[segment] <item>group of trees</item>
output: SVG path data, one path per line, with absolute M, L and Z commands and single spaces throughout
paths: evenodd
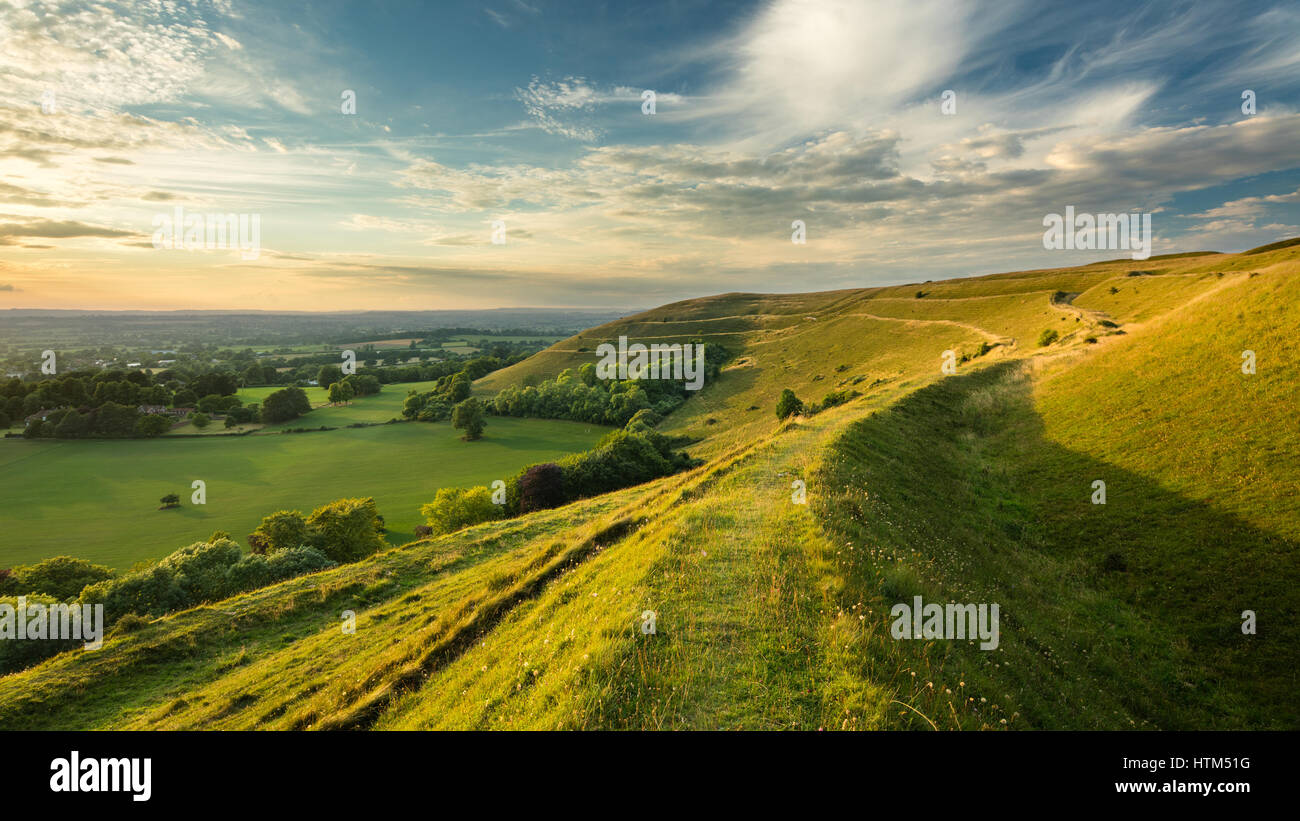
M 85 410 L 94 409 L 108 403 L 133 406 L 142 404 L 193 408 L 203 397 L 209 400 L 232 396 L 239 389 L 239 379 L 233 374 L 217 371 L 200 372 L 187 382 L 168 369 L 152 375 L 148 371 L 111 369 L 96 370 L 82 369 L 49 376 L 29 382 L 14 376 L 0 385 L 0 407 L 13 421 L 40 411 L 60 407 L 71 407 Z
M 420 508 L 427 521 L 421 535 L 437 535 L 494 519 L 550 508 L 662 477 L 700 464 L 686 453 L 673 450 L 679 442 L 653 430 L 652 425 L 658 419 L 648 410 L 638 415 L 626 428 L 610 433 L 591 450 L 569 456 L 555 463 L 540 463 L 527 466 L 505 483 L 504 497 L 495 500 L 487 487 L 440 489 L 434 501 Z
M 28 438 L 103 438 L 152 437 L 166 432 L 175 421 L 175 415 L 140 413 L 139 406 L 190 408 L 195 406 L 209 420 L 214 413 L 235 416 L 236 423 L 258 418 L 256 407 L 241 411 L 241 402 L 233 396 L 240 384 L 233 374 L 213 370 L 194 373 L 188 382 L 181 382 L 171 370 L 153 374 L 142 370 L 76 370 L 31 382 L 14 377 L 0 385 L 0 426 L 7 427 L 15 422 L 41 413 L 45 418 L 34 420 L 23 429 Z
M 454 408 L 470 397 L 472 382 L 510 363 L 494 357 L 479 357 L 468 361 L 457 371 L 438 377 L 435 386 L 431 390 L 420 393 L 410 391 L 403 405 L 403 416 L 408 419 L 427 422 L 443 421 L 451 417 Z
M 553 380 L 544 381 L 535 386 L 509 386 L 500 391 L 489 404 L 489 410 L 497 415 L 562 419 L 609 425 L 624 426 L 638 411 L 650 409 L 661 415 L 666 415 L 682 404 L 691 394 L 684 380 L 661 379 L 598 380 L 595 363 L 585 363 L 576 371 L 567 368 Z M 730 354 L 720 346 L 711 343 L 705 346 L 705 381 L 715 378 Z
M 274 392 L 265 397 L 262 403 L 260 413 L 261 421 L 270 424 L 289 420 L 311 411 L 311 404 L 304 390 L 297 387 L 289 387 Z
M 322 388 L 327 389 L 329 402 L 333 404 L 344 404 L 356 397 L 377 394 L 382 389 L 379 380 L 372 374 L 352 374 L 344 377 L 339 366 L 323 366 L 318 373 L 318 385 Z

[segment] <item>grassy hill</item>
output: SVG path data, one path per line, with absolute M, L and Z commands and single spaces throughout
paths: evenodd
M 1300 335 L 1300 247 L 1281 243 L 1243 254 L 1180 255 L 895 287 L 792 295 L 729 294 L 668 305 L 584 332 L 475 384 L 484 396 L 510 384 L 531 384 L 595 359 L 595 346 L 618 337 L 724 345 L 732 356 L 720 377 L 663 421 L 661 431 L 690 436 L 705 464 L 689 472 L 570 505 L 403 545 L 368 559 L 159 619 L 108 640 L 100 651 L 67 653 L 0 680 L 0 728 L 577 728 L 1010 729 L 1299 727 L 1300 473 L 1294 397 L 1300 366 L 1293 341 Z M 916 595 L 935 601 L 999 603 L 1001 645 L 982 651 L 974 641 L 894 640 L 889 608 Z M 779 423 L 772 409 L 786 387 L 808 402 L 840 389 L 861 392 L 847 404 Z M 945 350 L 963 359 L 952 376 L 940 372 Z M 1258 634 L 1241 633 L 1244 610 L 1257 614 Z M 357 613 L 354 635 L 339 628 L 345 609 Z M 1245 350 L 1255 351 L 1257 373 L 1241 371 Z M 1106 504 L 1092 503 L 1096 480 L 1106 482 Z M 655 613 L 655 634 L 641 632 L 644 611 Z M 806 483 L 807 505 L 792 498 L 795 481 Z M 344 472 L 358 478 L 380 468 L 370 464 Z M 1048 328 L 1059 341 L 1038 346 Z

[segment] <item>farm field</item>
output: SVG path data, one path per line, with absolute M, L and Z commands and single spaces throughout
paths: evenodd
M 207 538 L 214 530 L 226 530 L 242 545 L 264 515 L 285 507 L 304 511 L 340 497 L 374 496 L 389 529 L 388 538 L 393 545 L 410 541 L 420 520 L 419 505 L 432 500 L 440 487 L 480 485 L 508 478 L 524 466 L 590 448 L 608 429 L 574 422 L 493 417 L 482 440 L 464 443 L 448 423 L 408 423 L 297 434 L 110 441 L 49 441 L 5 440 L 0 445 L 0 567 L 30 563 L 54 555 L 70 554 L 121 570 L 145 560 L 156 560 L 182 546 Z M 191 505 L 191 482 L 197 478 L 206 482 L 206 505 Z M 183 501 L 180 509 L 158 510 L 161 495 L 177 492 Z
M 437 383 L 433 381 L 426 382 L 398 383 L 383 385 L 379 394 L 357 398 L 344 405 L 332 406 L 328 404 L 328 390 L 316 386 L 303 389 L 314 409 L 311 413 L 293 420 L 266 426 L 268 430 L 306 427 L 317 428 L 321 426 L 340 427 L 357 423 L 382 423 L 394 418 L 400 419 L 404 401 L 410 390 L 421 392 L 431 390 Z M 255 402 L 260 404 L 269 394 L 281 389 L 285 386 L 241 388 L 235 396 L 246 404 Z

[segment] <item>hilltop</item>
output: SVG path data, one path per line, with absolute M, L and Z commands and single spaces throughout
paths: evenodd
M 1300 365 L 1291 342 L 1300 332 L 1300 245 L 1277 243 L 1240 254 L 1189 254 L 888 287 L 786 295 L 727 294 L 666 305 L 584 331 L 474 383 L 476 396 L 542 382 L 594 360 L 597 345 L 619 338 L 719 345 L 729 356 L 718 376 L 664 419 L 657 430 L 683 439 L 703 464 L 687 472 L 560 507 L 418 540 L 371 557 L 121 630 L 96 652 L 70 652 L 0 680 L 0 728 L 591 729 L 1294 728 L 1298 723 L 1300 480 L 1293 398 Z M 898 641 L 890 636 L 890 607 L 920 594 L 928 601 L 999 602 L 1003 635 L 996 651 L 969 641 Z M 786 388 L 810 405 L 839 394 L 822 412 L 778 420 L 773 409 Z M 1246 609 L 1258 617 L 1257 635 L 1240 630 Z M 340 631 L 340 613 L 356 613 L 356 633 Z M 654 612 L 655 633 L 642 633 L 644 612 Z M 1097 480 L 1105 483 L 1106 504 L 1094 504 Z

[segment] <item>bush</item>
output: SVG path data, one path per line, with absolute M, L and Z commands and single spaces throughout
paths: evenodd
M 829 408 L 838 406 L 862 395 L 861 392 L 854 390 L 843 390 L 826 393 L 820 405 L 820 409 L 824 410 Z
M 263 587 L 281 580 L 332 567 L 336 564 L 314 547 L 297 546 L 266 555 L 258 554 L 248 554 L 241 557 L 226 573 L 227 595 Z
M 653 428 L 662 422 L 663 416 L 651 409 L 647 408 L 636 412 L 630 419 L 625 427 L 630 427 L 636 424 L 643 424 L 649 428 Z
M 118 620 L 113 631 L 113 635 L 122 635 L 132 633 L 144 628 L 150 624 L 150 619 L 134 614 L 127 614 Z
M 106 624 L 112 624 L 131 614 L 140 617 L 158 617 L 177 610 L 224 598 L 291 577 L 331 567 L 336 564 L 318 550 L 306 547 L 296 547 L 268 556 L 242 553 L 238 545 L 226 538 L 210 542 L 199 542 L 177 550 L 154 566 L 132 572 L 87 586 L 77 599 L 81 604 L 103 604 Z
M 518 481 L 519 501 L 519 512 L 525 513 L 535 510 L 549 509 L 563 504 L 566 500 L 564 471 L 555 463 L 543 463 L 528 467 Z
M 149 414 L 143 416 L 136 422 L 135 429 L 136 435 L 144 437 L 155 437 L 167 432 L 171 428 L 172 421 L 170 417 L 162 414 Z
M 798 399 L 792 390 L 788 389 L 784 389 L 778 401 L 776 408 L 776 415 L 779 420 L 783 420 L 793 415 L 799 414 L 803 412 L 804 408 L 802 401 Z
M 93 584 L 113 577 L 114 573 L 110 568 L 93 564 L 85 560 L 68 556 L 55 556 L 32 565 L 14 567 L 0 582 L 0 594 L 42 594 L 64 602 L 76 598 L 87 585 Z
M 1045 329 L 1040 335 L 1038 339 L 1038 345 L 1041 347 L 1049 346 L 1059 339 L 1059 335 L 1057 331 L 1053 329 Z
M 215 542 L 197 542 L 174 552 L 159 562 L 158 567 L 170 571 L 176 586 L 189 601 L 196 602 L 213 600 L 224 597 L 227 589 L 226 578 L 229 568 L 240 560 L 243 551 L 232 541 L 223 539 Z
M 319 550 L 332 560 L 342 563 L 355 561 L 370 555 L 384 548 L 387 544 L 380 534 L 377 507 L 373 497 L 340 499 L 315 509 L 306 521 L 312 546 Z
M 200 412 L 196 412 L 190 416 L 190 420 L 194 427 L 201 429 L 206 427 L 210 424 L 211 420 L 207 414 Z
M 481 486 L 470 488 L 442 488 L 437 492 L 435 500 L 421 507 L 421 513 L 426 519 L 430 535 L 440 535 L 504 516 L 503 506 L 492 503 L 490 489 Z
M 259 553 L 272 552 L 305 545 L 310 543 L 306 521 L 299 511 L 280 510 L 264 517 L 259 525 L 249 537 L 250 546 L 256 545 L 252 552 Z
M 0 676 L 31 666 L 62 651 L 83 647 L 87 642 L 83 639 L 58 640 L 46 638 L 38 640 L 0 640 Z M 23 605 L 28 608 L 27 619 L 31 620 L 35 608 L 43 609 L 67 606 L 50 595 L 24 595 Z M 16 632 L 18 601 L 18 596 L 0 597 L 0 618 L 11 623 Z

